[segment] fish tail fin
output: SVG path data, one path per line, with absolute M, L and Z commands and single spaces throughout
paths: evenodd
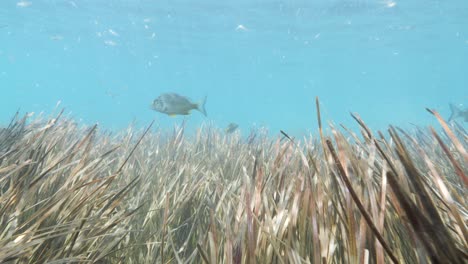
M 450 103 L 449 106 L 450 106 L 451 114 L 448 120 L 449 121 L 453 120 L 455 118 L 460 115 L 461 110 L 456 106 L 454 104 Z
M 207 116 L 206 108 L 205 107 L 207 96 L 205 96 L 202 101 L 198 104 L 197 105 L 197 109 L 205 116 Z

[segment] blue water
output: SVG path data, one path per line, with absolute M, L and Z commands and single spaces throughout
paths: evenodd
M 163 92 L 177 92 L 198 101 L 207 96 L 207 119 L 199 111 L 186 118 L 188 127 L 193 128 L 207 121 L 221 127 L 235 121 L 245 133 L 252 127 L 266 126 L 274 135 L 281 129 L 297 136 L 316 129 L 315 97 L 319 96 L 324 121 L 355 127 L 349 112 L 357 112 L 372 129 L 386 129 L 388 123 L 411 128 L 411 123 L 423 126 L 435 123 L 433 117 L 425 111 L 425 107 L 435 108 L 446 117 L 450 114 L 448 103 L 467 103 L 468 91 L 468 1 L 333 0 L 267 1 L 256 0 L 226 1 L 204 0 L 195 1 L 103 0 L 42 0 L 19 1 L 1 0 L 0 5 L 0 124 L 6 124 L 16 111 L 51 113 L 59 100 L 69 116 L 86 124 L 98 123 L 105 129 L 122 129 L 134 120 L 141 127 L 155 119 L 160 128 L 172 128 L 175 123 L 181 123 L 184 117 L 172 118 L 148 109 L 152 100 Z

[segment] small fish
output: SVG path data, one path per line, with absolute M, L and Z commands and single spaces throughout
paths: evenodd
M 237 130 L 239 126 L 237 126 L 239 125 L 235 123 L 231 123 L 226 127 L 225 132 L 227 134 L 228 134 L 232 133 Z
M 459 107 L 455 105 L 451 104 L 449 104 L 450 106 L 451 114 L 448 120 L 448 121 L 452 121 L 454 119 L 461 117 L 464 119 L 464 122 L 468 122 L 468 109 L 465 109 L 463 110 Z
M 203 115 L 208 116 L 205 109 L 206 97 L 199 103 L 194 103 L 188 98 L 184 96 L 174 93 L 165 93 L 162 94 L 154 100 L 151 106 L 151 109 L 171 116 L 182 115 L 189 115 L 190 111 L 194 109 L 200 111 Z

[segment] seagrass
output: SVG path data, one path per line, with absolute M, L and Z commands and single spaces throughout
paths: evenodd
M 466 263 L 468 234 L 467 227 L 467 134 L 461 125 L 444 121 L 436 111 L 429 110 L 441 124 L 442 130 L 418 127 L 407 131 L 391 126 L 388 131 L 371 131 L 360 117 L 353 114 L 361 129 L 360 134 L 343 127 L 337 128 L 332 124 L 324 128 L 317 99 L 318 134 L 296 140 L 287 134 L 287 127 L 272 138 L 262 131 L 253 131 L 244 139 L 238 131 L 228 135 L 212 125 L 202 125 L 194 135 L 187 135 L 183 125 L 170 131 L 153 128 L 151 123 L 143 130 L 132 126 L 117 133 L 109 133 L 96 126 L 81 126 L 61 113 L 45 118 L 16 114 L 9 125 L 0 131 L 0 263 L 362 263 Z

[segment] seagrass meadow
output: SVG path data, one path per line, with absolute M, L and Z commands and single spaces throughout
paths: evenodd
M 85 127 L 58 113 L 48 118 L 15 115 L 8 127 L 0 130 L 0 263 L 415 263 L 468 263 L 467 202 L 467 134 L 463 127 L 454 123 L 447 124 L 435 111 L 428 110 L 441 124 L 440 128 L 417 128 L 409 132 L 390 126 L 387 132 L 370 131 L 357 115 L 353 115 L 361 129 L 353 132 L 345 127 L 329 125 L 324 133 L 317 106 L 319 129 L 316 135 L 299 140 L 288 136 L 286 128 L 273 139 L 260 131 L 243 138 L 238 134 L 226 135 L 213 126 L 201 126 L 195 135 L 184 135 L 184 126 L 168 131 L 161 131 L 150 125 L 144 130 L 129 128 L 116 134 L 100 131 L 97 126 Z

